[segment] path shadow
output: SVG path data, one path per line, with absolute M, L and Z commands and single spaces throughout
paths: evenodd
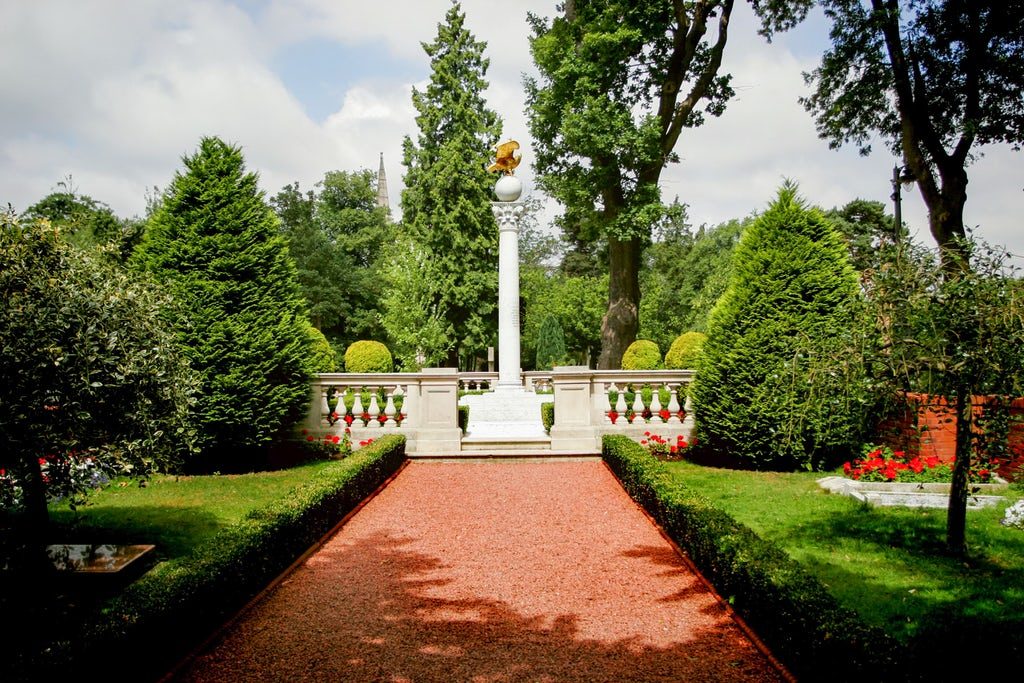
M 523 615 L 501 600 L 459 593 L 458 567 L 447 566 L 443 559 L 412 550 L 410 540 L 382 533 L 347 544 L 329 544 L 217 643 L 176 676 L 178 681 L 617 681 L 748 681 L 779 680 L 779 675 L 726 618 L 681 634 L 668 647 L 653 647 L 636 637 L 607 640 L 583 637 L 580 615 L 552 613 Z M 640 547 L 630 553 L 668 565 L 668 557 L 662 550 Z M 671 599 L 686 600 L 685 594 Z

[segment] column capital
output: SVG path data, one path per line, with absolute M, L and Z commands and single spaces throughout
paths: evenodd
M 523 213 L 525 208 L 525 202 L 491 202 L 492 211 L 498 223 L 499 231 L 518 231 L 519 225 L 519 220 Z

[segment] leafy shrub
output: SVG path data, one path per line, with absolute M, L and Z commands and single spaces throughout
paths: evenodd
M 704 449 L 763 468 L 817 467 L 832 458 L 846 456 L 861 439 L 863 403 L 845 387 L 856 386 L 864 365 L 847 362 L 839 350 L 855 328 L 858 280 L 841 237 L 820 212 L 806 207 L 790 183 L 781 189 L 775 202 L 745 231 L 735 253 L 731 283 L 711 313 L 707 338 L 691 392 L 697 417 L 698 435 Z
M 554 402 L 546 402 L 541 404 L 541 419 L 545 432 L 550 433 L 550 430 L 554 423 L 555 415 Z
M 200 428 L 199 442 L 209 460 L 230 463 L 256 455 L 302 416 L 309 398 L 310 347 L 295 266 L 279 231 L 277 218 L 265 202 L 255 173 L 246 173 L 242 151 L 215 138 L 203 138 L 196 153 L 184 159 L 185 170 L 176 174 L 161 205 L 150 221 L 147 233 L 135 256 L 135 262 L 155 275 L 179 302 L 182 312 L 174 321 L 179 347 L 202 380 L 194 411 Z
M 322 332 L 311 325 L 306 325 L 306 331 L 310 341 L 311 351 L 311 368 L 314 373 L 330 373 L 338 371 L 338 360 L 336 352 Z
M 541 325 L 537 340 L 536 363 L 536 370 L 550 369 L 555 365 L 564 361 L 567 355 L 563 331 L 556 316 L 549 314 L 544 319 Z
M 360 340 L 350 345 L 346 351 L 344 359 L 346 372 L 353 373 L 387 373 L 393 371 L 393 362 L 391 354 L 384 344 L 374 341 Z
M 249 513 L 244 520 L 223 530 L 184 558 L 157 566 L 86 620 L 79 637 L 51 644 L 45 652 L 35 653 L 39 661 L 0 662 L 0 667 L 21 665 L 43 680 L 56 678 L 94 661 L 116 661 L 138 679 L 155 678 L 265 586 L 322 537 L 405 462 L 405 437 L 389 434 L 318 474 L 276 501 Z
M 459 427 L 464 435 L 468 429 L 469 418 L 470 414 L 470 407 L 465 405 L 458 405 L 458 419 Z
M 651 370 L 658 369 L 661 365 L 662 358 L 659 348 L 654 342 L 647 340 L 637 340 L 632 343 L 623 354 L 621 361 L 621 368 L 624 370 Z
M 691 331 L 679 335 L 673 342 L 665 356 L 664 364 L 667 369 L 695 369 L 707 337 L 704 333 Z
M 896 643 L 880 629 L 867 626 L 855 613 L 840 606 L 827 589 L 773 542 L 766 541 L 696 492 L 673 481 L 662 464 L 650 456 L 645 449 L 624 435 L 604 436 L 602 456 L 632 498 L 647 510 L 714 586 L 798 678 L 808 680 L 908 680 L 906 658 L 898 658 Z
M 4 214 L 0 223 L 0 409 L 0 470 L 3 474 L 1 499 L 12 507 L 25 507 L 36 522 L 46 519 L 46 498 L 69 497 L 72 503 L 93 485 L 115 475 L 145 475 L 157 468 L 168 468 L 191 453 L 192 434 L 187 412 L 196 381 L 161 317 L 176 315 L 169 298 L 149 279 L 133 275 L 98 255 L 68 245 L 58 230 L 44 221 L 21 222 L 12 214 Z

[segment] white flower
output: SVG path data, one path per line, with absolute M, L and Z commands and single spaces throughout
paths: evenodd
M 1024 500 L 1020 500 L 1006 509 L 1004 519 L 1000 521 L 1002 525 L 1016 528 L 1024 530 Z

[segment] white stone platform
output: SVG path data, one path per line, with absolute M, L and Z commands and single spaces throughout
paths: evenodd
M 462 443 L 485 442 L 518 442 L 538 444 L 548 439 L 541 420 L 541 403 L 553 402 L 553 395 L 539 395 L 525 389 L 520 391 L 509 391 L 491 392 L 480 395 L 468 395 L 461 398 L 459 403 L 470 407 L 468 430 Z M 550 447 L 549 440 L 546 447 Z

